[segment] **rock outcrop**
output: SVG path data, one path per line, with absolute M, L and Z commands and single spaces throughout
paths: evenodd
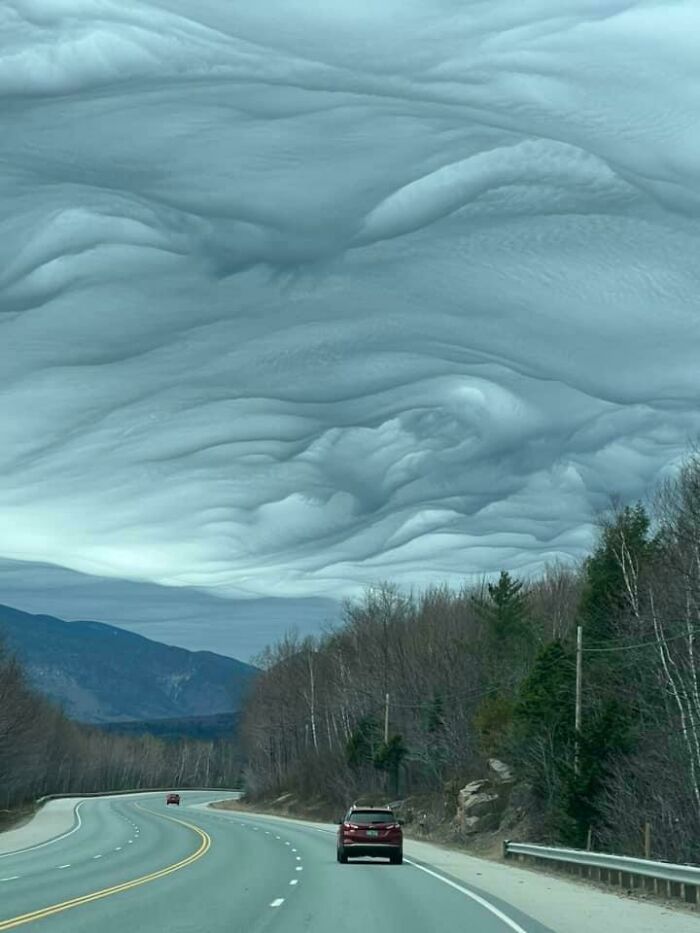
M 505 763 L 497 759 L 490 759 L 488 763 L 490 778 L 470 782 L 461 789 L 458 794 L 455 827 L 460 833 L 470 835 L 482 832 L 489 832 L 498 829 L 507 810 L 511 789 L 515 781 L 511 768 Z
M 494 782 L 500 784 L 511 784 L 515 783 L 515 778 L 509 765 L 500 760 L 492 757 L 488 762 L 489 772 Z

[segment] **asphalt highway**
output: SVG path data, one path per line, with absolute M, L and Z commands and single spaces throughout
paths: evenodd
M 336 860 L 334 832 L 272 818 L 209 809 L 204 805 L 217 795 L 184 791 L 182 807 L 165 807 L 165 794 L 89 799 L 78 804 L 76 827 L 54 841 L 0 857 L 0 932 L 17 929 L 45 930 L 49 933 L 270 933 L 508 933 L 543 933 L 548 929 L 508 904 L 411 859 L 400 866 L 369 860 L 340 865 Z

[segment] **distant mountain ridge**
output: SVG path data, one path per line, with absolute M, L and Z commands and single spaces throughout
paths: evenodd
M 46 615 L 34 615 L 0 604 L 0 641 L 22 662 L 33 685 L 41 692 L 58 702 L 70 717 L 84 722 L 99 723 L 202 717 L 234 713 L 239 709 L 246 691 L 257 673 L 257 669 L 243 662 L 206 651 L 194 652 L 160 643 L 108 624 L 90 621 L 69 622 Z
M 123 721 L 97 724 L 102 730 L 120 735 L 137 735 L 148 734 L 164 740 L 178 740 L 184 737 L 204 741 L 213 741 L 224 738 L 231 740 L 236 736 L 239 724 L 240 714 L 236 712 L 208 716 L 177 718 L 170 718 L 155 720 Z

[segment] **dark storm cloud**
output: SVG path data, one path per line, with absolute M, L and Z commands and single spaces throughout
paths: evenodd
M 253 6 L 216 0 L 11 0 L 0 9 L 2 126 L 0 137 L 0 555 L 118 579 L 213 590 L 232 597 L 339 597 L 381 577 L 416 585 L 507 568 L 531 574 L 553 557 L 578 559 L 590 544 L 593 515 L 612 492 L 636 498 L 673 465 L 700 425 L 698 214 L 697 37 L 700 12 L 692 3 L 561 0 L 268 1 Z
M 36 614 L 46 614 L 69 620 L 95 620 L 120 626 L 155 640 L 193 650 L 208 650 L 246 660 L 251 660 L 286 631 L 295 631 L 304 636 L 332 626 L 339 618 L 340 606 L 331 600 L 310 598 L 290 599 L 265 598 L 241 600 L 221 599 L 203 591 L 120 580 L 106 580 L 53 566 L 0 560 L 0 602 Z

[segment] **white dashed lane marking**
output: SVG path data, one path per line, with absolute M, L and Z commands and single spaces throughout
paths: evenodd
M 93 859 L 98 859 L 102 857 L 102 855 L 100 854 L 93 856 Z
M 2 878 L 1 877 L 0 882 L 9 882 L 14 880 L 18 880 L 20 876 L 11 876 L 9 877 Z
M 298 879 L 294 879 L 289 882 L 290 886 L 293 886 L 298 884 Z
M 59 866 L 58 865 L 59 870 L 67 869 L 71 867 L 71 863 L 70 863 Z
M 297 866 L 296 869 L 296 871 L 300 872 L 304 870 L 303 869 L 301 866 Z
M 280 907 L 284 902 L 284 898 L 277 898 L 272 902 L 270 903 L 270 907 L 275 908 Z

